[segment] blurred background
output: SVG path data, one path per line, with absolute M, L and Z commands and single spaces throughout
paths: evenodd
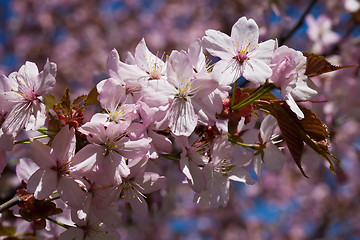
M 241 17 L 254 18 L 260 29 L 260 40 L 277 39 L 280 45 L 286 45 L 300 51 L 317 53 L 324 56 L 334 65 L 351 65 L 360 63 L 360 0 L 154 0 L 46 0 L 0 0 L 0 74 L 6 75 L 17 70 L 26 61 L 36 62 L 40 70 L 48 58 L 58 65 L 57 82 L 54 93 L 59 99 L 66 86 L 70 88 L 72 98 L 87 92 L 106 76 L 106 61 L 108 53 L 116 47 L 123 62 L 129 51 L 133 53 L 138 42 L 144 37 L 151 52 L 160 56 L 164 53 L 169 54 L 173 49 L 184 50 L 197 38 L 202 38 L 206 29 L 215 29 L 230 34 L 232 25 Z M 148 199 L 151 204 L 151 218 L 144 220 L 133 218 L 130 213 L 124 219 L 122 239 L 174 239 L 209 240 L 222 239 L 226 240 L 249 239 L 344 239 L 351 240 L 360 239 L 360 75 L 359 66 L 312 78 L 319 88 L 320 96 L 316 99 L 328 102 L 309 105 L 328 126 L 331 136 L 331 150 L 344 163 L 334 176 L 323 160 L 310 150 L 304 151 L 303 162 L 309 179 L 304 178 L 290 158 L 281 172 L 264 171 L 261 185 L 247 186 L 233 183 L 231 198 L 226 208 L 207 209 L 192 203 L 193 193 L 187 185 L 170 184 L 181 181 L 182 176 L 177 166 L 173 164 L 164 168 L 171 188 L 166 189 L 167 197 L 163 198 L 160 193 L 153 194 Z M 7 167 L 0 180 L 0 196 L 2 200 L 13 194 L 11 187 L 7 188 L 12 178 L 11 168 Z M 17 155 L 8 157 L 15 160 Z

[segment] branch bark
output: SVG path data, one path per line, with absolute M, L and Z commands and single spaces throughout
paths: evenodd
M 17 204 L 23 201 L 19 196 L 16 196 L 14 197 L 8 201 L 0 205 L 0 213 L 7 209 L 8 209 Z

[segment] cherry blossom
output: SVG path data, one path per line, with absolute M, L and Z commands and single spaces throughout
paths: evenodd
M 74 157 L 73 166 L 73 170 L 78 174 L 87 174 L 91 175 L 92 172 L 100 171 L 105 172 L 109 180 L 114 179 L 116 183 L 120 184 L 123 177 L 127 177 L 130 173 L 130 170 L 126 163 L 128 161 L 138 161 L 142 159 L 150 149 L 150 144 L 151 139 L 147 138 L 143 138 L 136 140 L 131 140 L 127 135 L 127 129 L 119 124 L 110 124 L 106 126 L 102 123 L 92 121 L 85 124 L 81 127 L 80 131 L 87 135 L 87 138 L 90 144 L 81 149 Z
M 0 109 L 8 113 L 6 118 L 2 126 L 3 131 L 8 134 L 16 133 L 25 127 L 26 130 L 35 130 L 44 125 L 46 116 L 45 106 L 42 101 L 42 96 L 50 92 L 55 84 L 56 64 L 47 60 L 43 71 L 39 73 L 37 66 L 31 62 L 27 62 L 20 68 L 18 72 L 13 72 L 7 77 L 3 75 L 0 79 L 3 88 L 0 94 Z
M 308 26 L 308 28 L 307 33 L 309 37 L 314 43 L 312 50 L 313 52 L 317 53 L 329 48 L 331 45 L 337 43 L 340 39 L 340 35 L 333 31 L 332 30 L 332 22 L 330 18 L 328 16 L 324 15 L 319 16 L 316 20 L 313 16 L 314 15 L 308 15 L 306 18 L 306 22 Z
M 76 142 L 75 135 L 75 130 L 66 126 L 55 137 L 51 147 L 47 146 L 36 140 L 31 141 L 32 153 L 32 159 L 40 168 L 33 173 L 29 179 L 27 185 L 27 191 L 34 193 L 35 198 L 40 199 L 44 199 L 51 195 L 54 190 L 58 190 L 60 197 L 70 205 L 76 208 L 81 208 L 85 195 L 79 186 L 70 175 L 70 163 L 75 153 L 75 146 Z
M 130 174 L 125 178 L 123 180 L 121 184 L 115 187 L 115 190 L 124 201 L 130 203 L 131 207 L 135 214 L 142 218 L 147 216 L 148 212 L 148 206 L 145 199 L 146 198 L 145 194 L 155 191 L 159 190 L 165 186 L 166 181 L 165 177 L 153 172 L 144 172 L 146 164 L 146 159 L 143 159 L 143 161 L 139 161 L 134 165 L 130 166 Z
M 214 113 L 219 109 L 222 104 L 216 94 L 211 95 L 219 85 L 210 76 L 208 73 L 198 73 L 194 72 L 193 67 L 187 54 L 185 51 L 173 51 L 168 60 L 168 64 L 167 73 L 168 81 L 171 87 L 169 89 L 168 85 L 160 85 L 156 88 L 161 88 L 165 94 L 169 97 L 170 101 L 166 110 L 166 115 L 159 125 L 164 124 L 168 125 L 174 134 L 179 136 L 180 135 L 189 136 L 194 130 L 199 118 L 198 112 L 205 110 L 203 113 L 208 120 L 207 114 Z M 147 89 L 148 92 L 154 91 L 150 85 Z M 212 106 L 207 105 L 209 102 L 213 104 Z
M 273 143 L 272 139 L 273 133 L 277 124 L 276 120 L 272 115 L 268 115 L 261 124 L 259 133 L 258 137 L 260 148 L 254 155 L 253 159 L 254 165 L 254 169 L 256 173 L 260 178 L 262 170 L 264 165 L 269 169 L 275 171 L 280 170 L 285 162 L 286 158 L 282 151 Z
M 357 97 L 359 69 L 352 66 L 359 60 L 358 27 L 358 0 L 304 1 L 245 1 L 241 4 L 231 0 L 167 1 L 125 1 L 120 4 L 107 1 L 84 3 L 77 1 L 26 2 L 15 0 L 4 4 L 5 13 L 10 7 L 12 12 L 0 17 L 5 20 L 0 35 L 0 71 L 5 73 L 25 58 L 38 63 L 49 57 L 58 63 L 57 85 L 55 89 L 56 64 L 48 61 L 41 73 L 33 62 L 26 62 L 18 71 L 0 77 L 0 147 L 1 199 L 9 197 L 18 204 L 0 216 L 0 229 L 4 238 L 77 239 L 171 239 L 175 238 L 194 239 L 289 239 L 356 238 L 358 207 L 354 201 L 359 194 L 358 154 L 359 120 Z M 325 155 L 343 161 L 343 166 L 334 162 L 333 175 L 323 169 L 328 167 Z M 16 219 L 32 221 L 30 231 L 24 232 Z M 326 74 L 327 69 L 337 69 L 337 65 L 345 69 Z M 10 207 L 2 202 L 0 212 Z M 151 53 L 152 48 L 158 49 L 162 52 Z M 279 224 L 268 228 L 274 220 Z M 309 179 L 301 178 L 305 171 Z M 261 184 L 249 186 L 256 180 Z M 318 66 L 310 60 L 320 61 Z M 16 165 L 17 179 L 13 174 Z
M 298 118 L 300 119 L 304 118 L 304 115 L 296 103 L 295 99 L 307 100 L 316 95 L 317 95 L 317 91 L 313 89 L 316 86 L 305 76 L 306 64 L 306 59 L 301 52 L 297 51 L 286 46 L 282 46 L 277 48 L 272 58 L 271 63 L 272 75 L 269 81 L 281 88 L 281 93 L 293 112 L 297 114 Z
M 250 174 L 243 167 L 242 162 L 232 158 L 232 154 L 233 148 L 232 144 L 227 140 L 227 136 L 225 134 L 224 136 L 220 136 L 215 140 L 210 149 L 211 159 L 209 163 L 204 166 L 204 171 L 207 183 L 206 189 L 200 192 L 195 194 L 194 198 L 194 202 L 199 203 L 202 205 L 214 207 L 225 206 L 229 199 L 229 194 L 230 180 L 235 181 L 242 182 L 248 184 L 254 184 L 253 180 Z M 238 161 L 240 165 L 237 164 Z
M 241 17 L 233 26 L 231 32 L 231 37 L 219 31 L 213 30 L 208 30 L 204 33 L 207 35 L 203 37 L 203 44 L 207 51 L 212 55 L 221 58 L 221 60 L 215 64 L 212 73 L 215 79 L 220 83 L 225 85 L 230 84 L 237 80 L 240 76 L 244 76 L 247 80 L 257 84 L 263 84 L 271 75 L 271 70 L 269 66 L 272 54 L 275 49 L 275 40 L 268 40 L 264 42 L 258 43 L 259 39 L 259 30 L 257 25 L 253 19 L 246 20 L 248 19 L 245 17 Z

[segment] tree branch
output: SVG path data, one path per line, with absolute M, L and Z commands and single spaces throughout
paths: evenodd
M 0 213 L 7 209 L 8 209 L 17 204 L 23 201 L 19 196 L 16 196 L 14 197 L 8 201 L 0 205 Z
M 285 37 L 281 37 L 279 40 L 279 46 L 283 45 L 286 41 L 290 39 L 292 36 L 299 28 L 303 23 L 304 20 L 306 16 L 310 11 L 317 1 L 318 0 L 312 0 L 311 2 L 305 11 L 300 18 L 297 23 L 292 29 Z

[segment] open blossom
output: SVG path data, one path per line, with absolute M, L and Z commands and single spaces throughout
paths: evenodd
M 214 92 L 219 86 L 217 82 L 211 78 L 210 73 L 204 72 L 196 73 L 187 53 L 184 51 L 173 51 L 170 56 L 167 63 L 168 65 L 167 71 L 168 83 L 164 84 L 160 82 L 155 85 L 150 85 L 143 91 L 147 91 L 147 94 L 152 94 L 154 98 L 162 94 L 164 98 L 168 98 L 168 102 L 165 109 L 166 114 L 162 121 L 158 125 L 163 125 L 168 126 L 175 135 L 189 136 L 194 130 L 199 120 L 207 121 L 207 124 L 211 124 L 214 119 L 215 113 L 221 111 L 222 105 L 221 98 L 217 96 Z M 156 93 L 159 95 L 154 95 L 158 88 L 161 90 Z
M 29 179 L 27 185 L 27 190 L 32 193 L 34 193 L 35 198 L 40 199 L 44 199 L 51 195 L 53 191 L 57 189 L 61 198 L 71 206 L 77 208 L 81 207 L 85 198 L 85 194 L 70 175 L 70 163 L 75 153 L 75 149 L 76 141 L 74 128 L 69 129 L 67 124 L 55 137 L 52 144 L 52 147 L 47 146 L 36 140 L 31 141 L 32 155 L 32 159 L 40 168 L 33 173 Z
M 271 61 L 272 75 L 269 81 L 281 88 L 281 93 L 286 102 L 294 113 L 298 116 L 299 120 L 300 119 L 304 118 L 304 114 L 300 109 L 294 99 L 307 100 L 316 95 L 317 91 L 310 87 L 309 85 L 315 85 L 305 76 L 306 64 L 306 59 L 301 52 L 297 51 L 286 46 L 281 46 L 275 50 L 274 55 Z
M 71 210 L 71 218 L 75 225 L 76 226 L 72 226 L 65 231 L 60 234 L 59 239 L 62 240 L 72 239 L 75 240 L 83 240 L 102 239 L 106 239 L 113 240 L 120 239 L 120 236 L 118 232 L 104 224 L 100 219 L 98 219 L 96 215 L 92 214 L 87 214 L 84 218 L 81 211 L 77 211 Z M 111 216 L 111 212 L 109 215 Z
M 209 162 L 209 157 L 208 153 L 210 145 L 207 141 L 201 141 L 200 137 L 194 134 L 189 137 L 193 141 L 190 146 L 189 140 L 187 137 L 181 136 L 175 138 L 176 143 L 183 149 L 180 156 L 180 168 L 187 180 L 192 189 L 196 192 L 200 192 L 206 189 L 206 180 L 205 175 L 203 170 L 203 166 Z
M 132 97 L 128 97 L 128 102 L 133 103 L 138 100 L 138 98 L 142 97 L 143 101 L 147 102 L 147 95 L 140 94 L 143 87 L 147 87 L 153 81 L 157 81 L 161 80 L 166 82 L 166 63 L 157 56 L 150 52 L 147 47 L 144 39 L 142 39 L 137 46 L 135 50 L 135 57 L 130 54 L 126 62 L 124 63 L 120 61 L 120 57 L 115 49 L 110 52 L 107 62 L 107 67 L 110 79 L 114 79 L 124 86 L 127 94 Z
M 120 198 L 127 202 L 131 205 L 132 210 L 140 217 L 146 217 L 148 213 L 148 207 L 147 203 L 145 199 L 147 197 L 144 195 L 158 190 L 165 186 L 166 181 L 165 177 L 153 172 L 144 172 L 146 165 L 147 160 L 145 157 L 142 161 L 136 162 L 134 165 L 130 163 L 130 174 L 125 178 L 123 180 L 121 184 L 115 187 L 115 190 Z
M 286 157 L 281 151 L 271 140 L 274 131 L 277 125 L 277 121 L 272 115 L 268 115 L 262 122 L 260 127 L 260 131 L 258 135 L 258 139 L 260 147 L 259 151 L 255 153 L 253 158 L 254 164 L 254 169 L 256 174 L 260 177 L 264 165 L 271 170 L 280 170 L 285 162 L 286 161 Z
M 3 89 L 0 93 L 0 110 L 8 113 L 6 118 L 2 126 L 3 131 L 8 134 L 15 134 L 25 127 L 26 130 L 35 130 L 44 125 L 46 118 L 46 108 L 42 101 L 42 96 L 48 94 L 55 84 L 56 64 L 47 60 L 43 71 L 39 73 L 37 66 L 31 62 L 27 62 L 16 72 L 11 73 L 8 77 L 4 76 L 0 77 L 1 84 Z
M 332 19 L 329 17 L 325 15 L 321 15 L 315 20 L 313 16 L 314 15 L 308 15 L 306 18 L 306 22 L 308 26 L 307 33 L 309 37 L 314 43 L 312 52 L 313 51 L 316 53 L 322 52 L 327 49 L 333 44 L 337 43 L 340 39 L 341 38 L 339 34 L 333 31 L 332 30 Z
M 243 166 L 243 159 L 233 158 L 233 145 L 228 140 L 228 138 L 225 134 L 215 139 L 210 149 L 210 153 L 211 159 L 208 164 L 205 165 L 203 170 L 207 181 L 206 189 L 194 195 L 194 202 L 199 203 L 202 205 L 214 207 L 226 206 L 229 199 L 229 194 L 230 180 L 241 182 L 248 184 L 254 184 L 251 176 Z
M 222 84 L 227 85 L 232 83 L 242 76 L 247 80 L 256 84 L 263 84 L 271 75 L 271 70 L 269 66 L 273 52 L 275 48 L 275 40 L 269 40 L 258 44 L 259 38 L 259 30 L 257 25 L 253 19 L 246 20 L 246 17 L 241 17 L 233 26 L 231 32 L 231 37 L 219 31 L 213 30 L 206 30 L 206 34 L 203 38 L 203 45 L 211 55 L 218 57 L 222 59 L 216 63 L 212 72 L 215 79 Z
M 90 144 L 81 149 L 74 157 L 73 166 L 74 171 L 78 174 L 91 176 L 92 173 L 100 171 L 106 173 L 106 177 L 118 184 L 122 183 L 122 178 L 126 177 L 130 174 L 130 170 L 126 162 L 137 161 L 141 160 L 149 152 L 151 138 L 142 138 L 135 140 L 131 140 L 127 135 L 128 129 L 120 124 L 112 123 L 106 126 L 102 122 L 97 122 L 93 120 L 83 125 L 79 130 L 81 132 L 87 135 L 87 138 Z
M 135 113 L 136 105 L 131 103 L 126 103 L 127 97 L 126 90 L 124 86 L 114 79 L 110 78 L 97 84 L 97 90 L 99 94 L 98 99 L 101 105 L 106 112 L 107 113 L 97 113 L 92 117 L 96 120 L 102 122 L 106 125 L 109 123 L 113 123 L 122 124 L 124 128 L 127 128 L 131 123 L 133 119 L 135 119 L 137 114 Z

